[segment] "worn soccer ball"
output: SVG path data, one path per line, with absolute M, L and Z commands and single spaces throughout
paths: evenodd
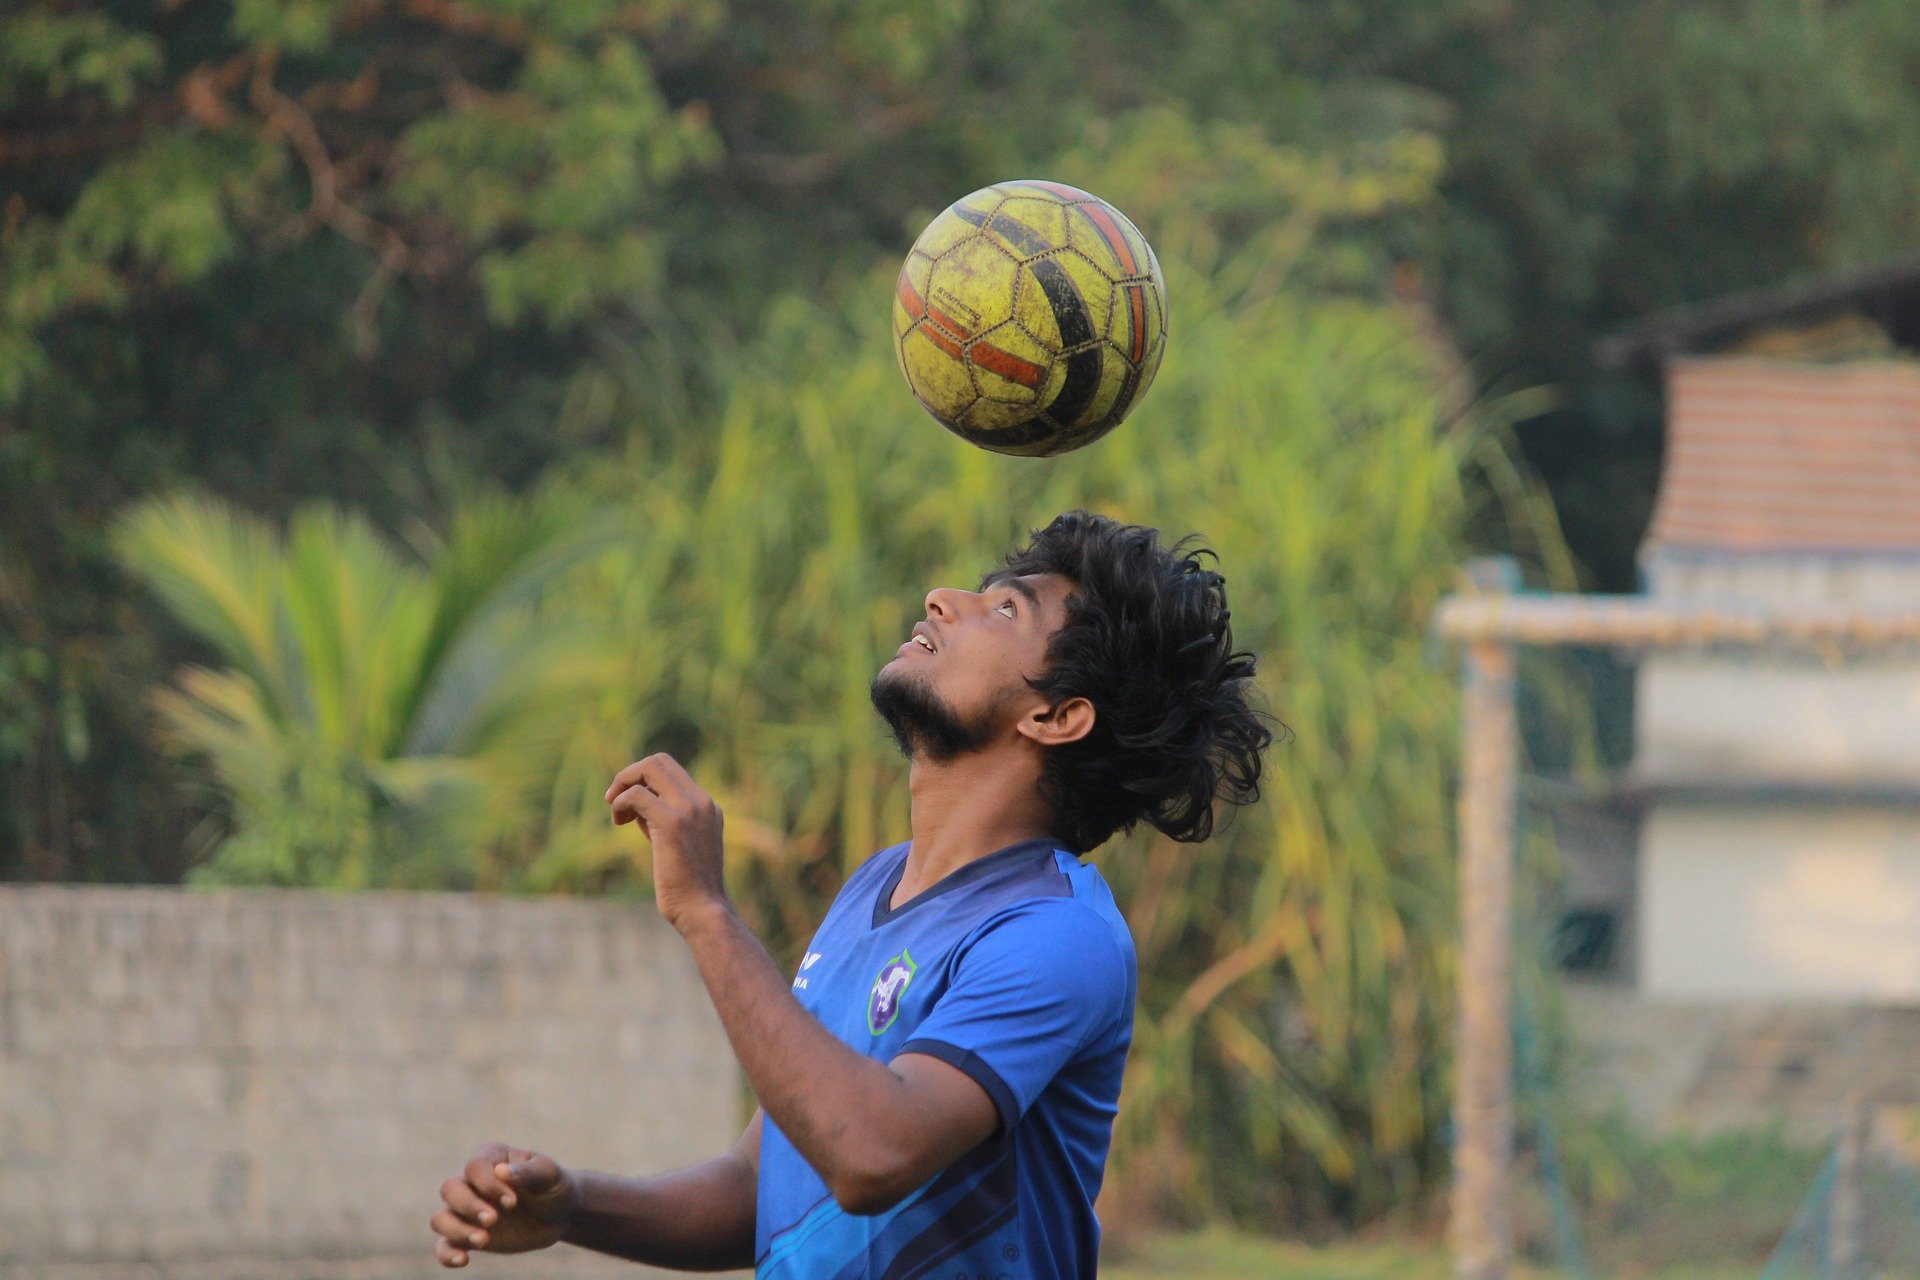
M 915 397 L 942 425 L 969 442 L 995 452 L 1029 456 L 1052 456 L 1089 444 L 1117 426 L 1148 389 L 1167 345 L 1165 287 L 1158 262 L 1146 239 L 1117 209 L 1083 190 L 1043 180 L 1001 182 L 966 196 L 933 220 L 917 239 L 898 277 L 894 307 L 895 350 Z

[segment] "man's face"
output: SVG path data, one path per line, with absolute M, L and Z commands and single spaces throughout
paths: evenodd
M 874 705 L 908 755 L 942 761 L 985 748 L 1012 730 L 1016 721 L 1047 704 L 1026 682 L 1043 674 L 1048 639 L 1066 620 L 1071 581 L 1056 574 L 995 575 L 978 592 L 939 587 L 926 595 L 925 618 L 876 677 L 871 690 Z

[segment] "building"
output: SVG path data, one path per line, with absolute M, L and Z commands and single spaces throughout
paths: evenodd
M 1657 1126 L 1734 1124 L 1779 1116 L 1806 1130 L 1824 1130 L 1845 1091 L 1906 1092 L 1920 1055 L 1920 653 L 1879 657 L 1676 651 L 1645 654 L 1636 670 L 1634 763 L 1607 810 L 1566 820 L 1574 920 L 1606 926 L 1612 958 L 1574 1002 L 1580 1034 L 1639 1116 Z M 1920 611 L 1920 263 L 1741 295 L 1657 317 L 1608 341 L 1601 358 L 1658 372 L 1666 386 L 1667 452 L 1661 490 L 1641 559 L 1646 592 L 1670 600 L 1737 599 L 1782 607 Z

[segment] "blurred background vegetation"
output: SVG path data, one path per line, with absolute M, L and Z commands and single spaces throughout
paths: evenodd
M 1415 1207 L 1440 1162 L 1448 999 L 1450 676 L 1425 647 L 1426 612 L 1470 549 L 1512 550 L 1560 584 L 1627 589 L 1659 462 L 1655 389 L 1591 365 L 1592 338 L 1628 316 L 1801 270 L 1874 261 L 1910 246 L 1920 214 L 1920 32 L 1904 0 L 926 0 L 21 0 L 0 28 L 0 878 L 642 892 L 644 849 L 608 830 L 597 798 L 610 771 L 648 748 L 681 752 L 727 804 L 737 891 L 783 957 L 799 945 L 850 864 L 904 832 L 903 774 L 866 708 L 866 683 L 936 582 L 970 582 L 1030 526 L 1078 504 L 1208 537 L 1224 557 L 1241 633 L 1261 655 L 1266 699 L 1293 731 L 1277 754 L 1272 799 L 1199 851 L 1138 839 L 1103 855 L 1143 950 L 1141 1024 L 1119 1147 L 1125 1193 L 1164 1215 L 1351 1224 Z M 1169 281 L 1173 341 L 1156 389 L 1125 428 L 1086 453 L 1038 466 L 972 452 L 921 416 L 894 370 L 883 326 L 892 268 L 926 217 L 975 186 L 1030 173 L 1077 182 L 1120 204 L 1157 244 Z

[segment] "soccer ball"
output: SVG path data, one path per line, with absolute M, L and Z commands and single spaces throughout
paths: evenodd
M 1093 442 L 1115 427 L 1143 395 L 1158 369 L 1166 344 L 1165 287 L 1159 264 L 1145 238 L 1121 212 L 1085 191 L 1048 181 L 1026 180 L 998 183 L 966 196 L 933 220 L 916 241 L 898 277 L 893 314 L 897 356 L 913 394 L 939 423 L 969 442 L 1001 454 L 1054 456 Z

